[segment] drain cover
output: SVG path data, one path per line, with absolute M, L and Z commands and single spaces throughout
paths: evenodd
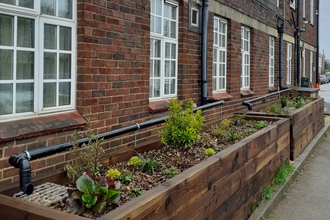
M 46 183 L 36 186 L 33 193 L 32 194 L 28 196 L 22 192 L 17 193 L 12 196 L 16 198 L 26 201 L 38 204 L 44 206 L 50 206 L 56 203 L 69 196 L 68 195 L 67 191 L 68 187 L 67 187 L 53 183 L 46 182 Z

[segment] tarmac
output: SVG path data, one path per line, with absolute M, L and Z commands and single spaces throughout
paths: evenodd
M 325 126 L 311 142 L 303 152 L 292 164 L 294 170 L 288 178 L 286 183 L 274 192 L 272 198 L 260 204 L 249 218 L 249 220 L 322 220 L 330 220 L 330 132 L 328 131 L 330 124 L 329 116 L 327 116 L 325 122 Z M 329 114 L 328 104 L 325 108 L 325 113 Z

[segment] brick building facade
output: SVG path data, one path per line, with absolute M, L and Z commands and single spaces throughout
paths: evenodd
M 206 100 L 225 100 L 224 108 L 216 107 L 203 113 L 208 121 L 219 120 L 219 111 L 225 118 L 246 108 L 242 104 L 243 100 L 277 91 L 279 86 L 279 56 L 280 48 L 278 26 L 284 25 L 283 48 L 283 87 L 291 87 L 297 83 L 296 27 L 298 11 L 300 11 L 300 76 L 309 77 L 311 86 L 316 86 L 317 33 L 317 0 L 300 0 L 300 10 L 297 9 L 298 0 L 234 0 L 230 1 L 220 0 L 203 1 L 199 0 L 111 0 L 88 0 L 84 1 L 57 1 L 52 5 L 42 1 L 24 1 L 28 3 L 0 3 L 0 99 L 0 190 L 19 182 L 19 170 L 8 163 L 8 158 L 15 153 L 69 141 L 70 134 L 75 131 L 81 132 L 87 118 L 94 121 L 93 127 L 100 133 L 120 128 L 151 119 L 165 116 L 170 99 L 175 98 L 182 100 L 193 99 L 197 106 L 201 105 L 202 82 L 207 88 Z M 42 175 L 48 175 L 62 169 L 70 157 L 68 151 L 31 161 L 32 178 Z M 106 152 L 113 152 L 134 144 L 135 137 L 133 133 L 129 133 L 104 141 L 103 146 Z M 157 129 L 153 127 L 137 131 L 137 144 L 157 138 Z M 206 82 L 201 81 L 202 57 L 202 42 L 203 30 L 207 30 L 206 37 Z M 204 18 L 208 18 L 207 29 L 202 26 Z

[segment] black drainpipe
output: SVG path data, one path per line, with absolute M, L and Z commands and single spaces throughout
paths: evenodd
M 72 143 L 68 142 L 63 143 L 51 146 L 47 146 L 31 150 L 13 154 L 9 159 L 9 163 L 16 168 L 20 168 L 20 187 L 23 192 L 28 195 L 33 194 L 34 187 L 31 183 L 31 172 L 30 165 L 29 161 L 61 152 L 68 149 L 72 147 Z M 103 133 L 97 134 L 97 139 L 106 139 L 138 130 L 144 128 L 159 124 L 165 122 L 165 117 L 161 117 L 163 118 L 158 118 L 139 123 Z M 224 104 L 224 100 L 220 100 L 203 106 L 201 106 L 194 108 L 194 113 L 198 110 L 204 110 L 220 105 Z M 79 146 L 85 143 L 88 143 L 89 139 L 86 137 L 77 141 Z
M 300 37 L 301 33 L 300 26 L 300 0 L 297 0 L 297 24 L 295 33 L 294 33 L 296 37 L 296 78 L 296 86 L 299 87 L 300 87 Z
M 284 25 L 284 21 L 282 25 L 277 27 L 277 29 L 279 36 L 279 87 L 281 91 L 283 88 L 283 41 Z
M 203 0 L 202 11 L 202 34 L 201 53 L 202 51 L 201 58 L 201 105 L 205 105 L 207 102 L 207 47 L 208 27 L 208 11 L 209 1 L 207 0 Z
M 316 12 L 317 20 L 317 46 L 316 63 L 316 83 L 319 84 L 320 84 L 319 79 L 319 53 L 320 55 L 319 48 L 319 11 L 320 13 L 319 8 L 320 8 L 319 5 L 320 1 L 318 0 L 317 1 L 317 14 Z

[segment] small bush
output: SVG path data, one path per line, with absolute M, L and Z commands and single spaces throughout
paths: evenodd
M 141 160 L 138 156 L 135 156 L 131 157 L 127 164 L 129 165 L 136 166 L 134 167 L 141 165 L 142 161 Z
M 106 175 L 106 177 L 108 177 L 112 179 L 115 179 L 120 177 L 121 175 L 120 171 L 117 170 L 119 169 L 109 169 Z
M 176 147 L 181 148 L 189 148 L 197 141 L 199 137 L 199 133 L 203 126 L 204 118 L 201 114 L 201 112 L 199 109 L 194 115 L 193 108 L 193 102 L 191 98 L 187 103 L 184 111 L 182 105 L 182 101 L 177 101 L 176 99 L 172 99 L 170 103 L 169 112 L 169 116 L 165 118 L 165 122 L 163 125 L 163 129 L 158 133 L 161 138 L 161 141 L 167 145 Z
M 215 151 L 211 148 L 207 148 L 207 150 L 206 148 L 204 152 L 206 156 L 207 154 L 209 156 L 214 155 Z
M 162 172 L 163 174 L 168 176 L 171 177 L 172 177 L 179 174 L 178 170 L 174 167 L 169 167 L 171 168 L 166 169 Z

